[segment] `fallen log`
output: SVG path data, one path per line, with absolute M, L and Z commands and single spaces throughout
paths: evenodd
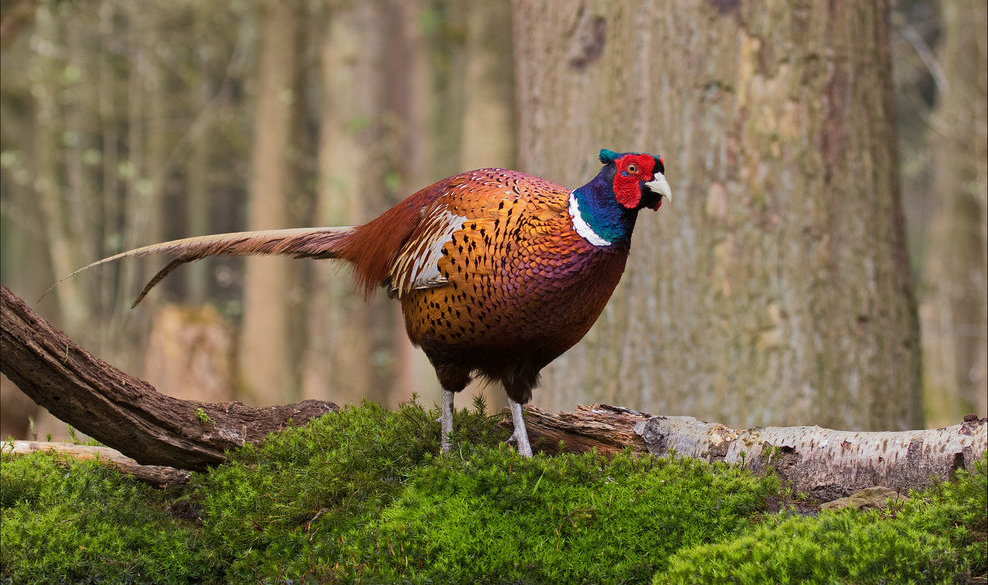
M 300 425 L 339 408 L 334 403 L 310 400 L 290 405 L 256 408 L 237 402 L 208 403 L 174 398 L 158 392 L 150 383 L 128 374 L 93 356 L 29 308 L 5 286 L 0 286 L 0 370 L 26 394 L 61 420 L 140 463 L 198 470 L 225 461 L 225 451 L 263 439 L 269 434 L 291 425 Z
M 627 448 L 635 452 L 698 458 L 746 466 L 757 472 L 772 470 L 797 490 L 824 502 L 873 486 L 883 486 L 900 492 L 925 487 L 933 481 L 949 479 L 958 469 L 971 469 L 988 448 L 988 420 L 970 416 L 963 423 L 944 428 L 897 432 L 851 432 L 809 427 L 772 427 L 738 430 L 688 417 L 655 416 L 611 405 L 580 406 L 573 412 L 556 414 L 531 406 L 525 410 L 529 434 L 536 449 L 546 452 L 595 450 L 608 455 Z M 209 403 L 171 398 L 156 391 L 149 383 L 129 375 L 90 355 L 37 315 L 7 289 L 2 286 L 2 325 L 0 370 L 34 400 L 57 417 L 142 464 L 154 464 L 193 470 L 222 462 L 228 449 L 263 440 L 268 434 L 291 424 L 300 424 L 337 409 L 336 404 L 309 400 L 295 405 L 254 408 L 235 402 Z
M 941 428 L 894 432 L 862 432 L 827 429 L 816 426 L 774 427 L 735 429 L 685 416 L 654 416 L 623 408 L 605 405 L 578 406 L 577 412 L 554 414 L 531 407 L 525 412 L 533 445 L 540 444 L 543 450 L 557 451 L 561 440 L 565 451 L 582 451 L 592 447 L 603 453 L 612 453 L 623 448 L 659 456 L 672 455 L 745 466 L 756 472 L 773 471 L 797 490 L 818 501 L 830 501 L 872 486 L 882 486 L 900 493 L 928 486 L 935 481 L 949 480 L 958 469 L 970 470 L 988 449 L 988 420 L 969 415 L 961 424 Z

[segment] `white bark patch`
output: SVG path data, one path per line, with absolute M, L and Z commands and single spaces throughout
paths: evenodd
M 877 485 L 900 491 L 925 487 L 934 477 L 946 480 L 959 468 L 971 469 L 988 448 L 988 425 L 983 421 L 972 421 L 946 428 L 888 432 L 862 432 L 835 430 L 818 427 L 769 427 L 735 430 L 720 424 L 703 422 L 689 416 L 657 416 L 635 424 L 635 430 L 653 455 L 666 455 L 674 451 L 677 455 L 746 466 L 756 471 L 772 466 L 798 489 L 822 500 L 829 500 Z

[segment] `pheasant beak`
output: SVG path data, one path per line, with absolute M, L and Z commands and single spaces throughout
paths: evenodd
M 663 196 L 671 201 L 671 188 L 664 175 L 662 172 L 656 172 L 653 176 L 653 180 L 644 183 L 645 187 L 649 189 L 653 193 L 659 197 L 652 209 L 656 210 L 661 206 Z

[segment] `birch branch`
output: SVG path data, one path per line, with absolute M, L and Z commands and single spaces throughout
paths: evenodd
M 531 440 L 545 451 L 557 451 L 561 440 L 565 451 L 583 451 L 594 448 L 603 453 L 612 453 L 626 447 L 636 452 L 696 458 L 708 461 L 743 465 L 757 472 L 772 470 L 795 489 L 821 501 L 829 501 L 874 486 L 882 486 L 899 492 L 926 487 L 935 481 L 950 480 L 958 469 L 970 470 L 988 449 L 988 420 L 969 415 L 962 423 L 942 428 L 893 432 L 861 432 L 826 429 L 816 426 L 772 427 L 737 429 L 684 416 L 654 416 L 624 408 L 605 405 L 578 406 L 576 412 L 555 414 L 530 406 L 526 411 Z

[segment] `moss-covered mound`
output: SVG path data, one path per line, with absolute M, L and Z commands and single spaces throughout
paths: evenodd
M 585 455 L 522 459 L 500 443 L 507 437 L 481 409 L 457 413 L 458 451 L 439 458 L 437 414 L 412 403 L 392 412 L 368 403 L 271 437 L 264 445 L 233 452 L 228 463 L 199 475 L 181 489 L 158 491 L 104 466 L 46 455 L 2 456 L 0 491 L 0 581 L 7 583 L 738 583 L 815 582 L 828 583 L 963 582 L 986 571 L 986 466 L 879 512 L 830 512 L 806 516 L 778 503 L 795 500 L 771 477 L 756 477 L 742 469 L 683 460 Z

